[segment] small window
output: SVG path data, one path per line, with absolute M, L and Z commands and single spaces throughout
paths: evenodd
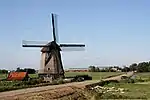
M 50 68 L 47 69 L 50 70 Z

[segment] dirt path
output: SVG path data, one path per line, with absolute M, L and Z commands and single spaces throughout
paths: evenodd
M 128 72 L 128 73 L 117 76 L 109 78 L 103 79 L 103 81 L 112 80 L 116 80 L 120 81 L 122 76 L 126 76 L 129 77 L 133 76 L 134 72 Z

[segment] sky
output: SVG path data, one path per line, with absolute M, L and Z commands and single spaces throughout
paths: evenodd
M 88 67 L 89 65 L 102 66 L 112 66 L 116 65 L 120 66 L 127 65 L 127 66 L 132 63 L 137 63 L 143 61 L 149 61 L 150 59 L 150 20 L 150 0 L 0 0 L 0 43 L 1 47 L 0 52 L 0 68 L 11 69 L 16 69 L 18 66 L 22 68 L 27 67 L 39 69 L 40 65 L 40 48 L 22 48 L 22 40 L 48 41 L 52 41 L 51 15 L 49 14 L 54 13 L 58 15 L 58 25 L 59 43 L 85 43 L 86 46 L 85 51 L 74 51 L 70 52 L 66 51 L 62 51 L 62 57 L 64 68 L 69 68 Z

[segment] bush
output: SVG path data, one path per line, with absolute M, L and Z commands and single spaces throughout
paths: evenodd
M 76 81 L 79 82 L 84 81 L 84 78 L 82 77 L 78 77 Z
M 131 98 L 131 97 L 123 95 L 118 94 L 106 93 L 100 96 L 101 99 L 111 99 L 109 98 L 114 99 L 127 99 Z
M 57 80 L 58 85 L 59 84 L 63 84 L 64 83 L 63 78 L 62 80 L 61 78 Z
M 76 81 L 77 79 L 78 81 L 79 76 L 81 78 L 84 78 L 84 80 L 92 80 L 92 77 L 88 75 L 77 75 L 74 77 Z
M 135 83 L 135 80 L 134 79 L 130 79 L 129 78 L 128 83 Z
M 147 99 L 147 98 L 143 96 L 141 97 L 137 97 L 129 96 L 124 94 L 116 93 L 110 93 L 112 92 L 108 93 L 110 92 L 104 93 L 100 93 L 92 91 L 94 92 L 92 93 L 94 96 L 94 100 L 107 99 Z
M 144 80 L 140 78 L 141 79 L 137 79 L 134 81 L 139 82 L 145 82 L 145 80 Z

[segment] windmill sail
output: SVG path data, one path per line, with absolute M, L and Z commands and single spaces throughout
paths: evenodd
M 61 47 L 61 50 L 64 51 L 70 51 L 68 52 L 73 51 L 85 51 L 85 47 Z
M 66 51 L 84 51 L 85 49 L 85 45 L 83 44 L 60 44 L 61 50 Z
M 85 45 L 83 44 L 60 44 L 60 47 L 85 47 Z
M 52 14 L 52 24 L 53 34 L 53 38 L 55 42 L 58 42 L 58 33 L 57 20 L 57 15 L 56 14 Z
M 41 41 L 28 41 L 30 40 L 26 41 L 28 40 L 23 40 L 22 42 L 22 46 L 25 47 L 47 47 L 46 43 L 47 45 L 48 43 L 49 42 Z
M 57 16 L 59 16 L 55 14 L 54 17 L 54 22 L 55 30 L 56 42 L 59 43 L 59 39 L 58 30 L 58 24 L 57 20 L 58 22 Z

